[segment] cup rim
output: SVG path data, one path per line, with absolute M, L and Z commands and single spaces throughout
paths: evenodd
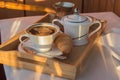
M 55 6 L 68 8 L 74 7 L 76 5 L 72 2 L 57 2 L 56 1 Z
M 36 23 L 34 24 L 33 24 L 27 28 L 25 29 L 25 33 L 33 36 L 37 36 L 39 35 L 36 35 L 30 34 L 26 31 L 31 27 L 43 26 L 46 25 L 44 26 L 49 26 L 55 28 L 57 30 L 52 34 L 51 34 L 43 36 L 39 36 L 40 37 L 45 37 L 57 34 L 60 30 L 58 26 L 51 23 Z

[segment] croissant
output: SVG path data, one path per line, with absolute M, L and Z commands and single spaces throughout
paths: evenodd
M 58 48 L 58 49 L 64 53 L 62 54 L 67 56 L 70 52 L 71 52 L 73 47 L 73 43 L 71 37 L 70 38 L 67 34 L 62 33 L 58 34 L 58 35 L 55 40 L 55 44 Z

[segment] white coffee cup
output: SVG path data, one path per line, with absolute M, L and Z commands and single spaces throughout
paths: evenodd
M 51 50 L 53 43 L 57 35 L 60 30 L 58 26 L 50 23 L 38 23 L 34 24 L 29 27 L 25 30 L 25 34 L 21 35 L 20 35 L 19 39 L 21 43 L 24 43 L 26 41 L 22 40 L 24 36 L 25 37 L 29 38 L 29 39 L 32 44 L 33 44 L 32 47 L 33 48 L 38 51 L 41 52 L 46 52 Z M 30 33 L 30 30 L 36 27 L 46 27 L 52 29 L 54 29 L 54 32 L 48 35 L 36 35 L 32 33 Z

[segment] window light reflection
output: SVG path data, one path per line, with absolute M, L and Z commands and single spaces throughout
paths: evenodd
M 20 10 L 33 11 L 41 11 L 51 13 L 56 13 L 56 11 L 50 8 L 41 6 L 37 6 L 24 4 L 16 3 L 12 2 L 8 2 L 0 1 L 0 8 L 5 8 L 9 9 Z
M 108 70 L 108 66 L 106 65 L 108 65 L 106 59 L 106 58 L 104 50 L 104 46 L 103 48 L 104 44 L 103 46 L 104 43 L 108 45 L 111 47 L 115 46 L 114 45 L 113 43 L 114 43 L 111 39 L 111 35 L 106 34 L 108 35 L 104 38 L 104 42 L 102 40 L 101 42 L 102 39 L 98 41 L 97 44 L 98 42 L 98 47 L 100 51 L 103 61 L 105 65 L 106 70 Z M 111 55 L 115 55 L 113 56 L 119 57 L 115 54 L 114 53 L 110 48 L 106 48 L 109 50 L 110 54 Z M 113 65 L 116 66 L 114 64 L 116 63 L 112 60 Z M 112 59 L 112 56 L 111 57 Z
M 62 76 L 62 70 L 59 63 L 58 62 L 54 62 L 54 66 L 56 71 L 59 76 Z
M 23 2 L 25 0 L 19 0 L 17 1 Z
M 79 38 L 82 34 L 81 35 L 82 29 L 81 25 L 79 25 L 79 36 L 78 36 Z M 80 41 L 80 38 L 79 39 Z
M 39 73 L 42 73 L 44 69 L 44 66 L 36 65 L 35 66 L 35 71 L 39 71 Z
M 41 2 L 46 0 L 35 0 L 35 2 Z
M 10 37 L 13 37 L 17 32 L 21 23 L 21 21 L 18 17 L 13 23 L 13 24 L 10 31 Z
M 45 1 L 47 0 L 33 0 L 36 2 L 40 2 Z M 23 2 L 25 0 L 19 0 L 17 1 Z
M 109 44 L 112 48 L 114 46 L 112 40 L 111 39 L 111 35 L 108 35 L 106 38 L 106 39 L 108 43 L 106 44 Z
M 105 66 L 106 70 L 108 69 L 106 60 L 105 56 L 104 52 L 105 53 L 103 48 L 103 44 L 101 40 L 103 38 L 100 37 L 98 41 L 97 39 L 97 45 L 100 51 L 101 55 L 102 58 Z
M 54 80 L 55 76 L 56 75 L 52 74 L 50 76 L 50 80 Z
M 104 40 L 107 45 L 108 45 L 110 46 L 106 49 L 108 49 L 110 53 L 109 53 L 111 56 L 111 60 L 112 58 L 111 63 L 113 64 L 114 68 L 117 68 L 113 70 L 117 73 L 118 78 L 120 78 L 120 66 L 117 65 L 115 59 L 118 60 L 119 60 L 119 56 L 117 55 L 116 54 L 113 50 L 112 51 L 110 47 L 114 47 L 115 45 L 114 46 L 114 41 L 111 40 L 111 36 L 112 35 L 108 34 L 107 35 L 104 39 L 106 40 Z M 113 56 L 112 57 L 112 55 L 113 55 Z

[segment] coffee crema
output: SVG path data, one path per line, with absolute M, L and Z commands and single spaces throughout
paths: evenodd
M 45 36 L 50 35 L 56 32 L 56 29 L 54 27 L 48 26 L 38 26 L 34 27 L 31 27 L 27 29 L 27 32 L 30 34 L 38 36 Z

